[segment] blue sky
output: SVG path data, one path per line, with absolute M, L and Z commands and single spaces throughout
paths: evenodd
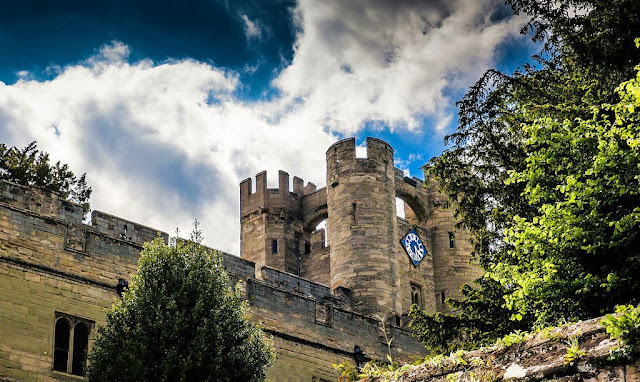
M 454 130 L 457 121 L 455 103 L 486 69 L 496 68 L 509 73 L 527 61 L 537 48 L 519 32 L 525 19 L 513 17 L 501 0 L 352 0 L 274 0 L 129 1 L 89 2 L 78 0 L 55 2 L 25 0 L 0 4 L 0 141 L 21 147 L 36 139 L 41 148 L 79 173 L 86 172 L 94 191 L 91 207 L 171 232 L 177 227 L 187 232 L 194 217 L 202 221 L 207 244 L 233 253 L 239 253 L 238 183 L 266 168 L 270 186 L 274 186 L 278 168 L 324 186 L 324 152 L 337 139 L 353 136 L 363 145 L 366 135 L 386 139 L 396 149 L 396 165 L 412 175 L 421 177 L 420 166 L 444 150 L 443 137 Z

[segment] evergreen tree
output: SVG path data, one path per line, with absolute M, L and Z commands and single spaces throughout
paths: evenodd
M 81 204 L 85 214 L 90 210 L 89 199 L 92 191 L 86 182 L 86 173 L 77 178 L 69 168 L 67 164 L 62 164 L 58 161 L 54 164 L 50 163 L 49 154 L 38 150 L 36 142 L 32 142 L 21 150 L 16 147 L 9 148 L 4 144 L 0 144 L 0 178 L 25 186 L 35 186 L 51 192 L 56 192 L 63 198 Z
M 105 381 L 263 381 L 274 356 L 273 349 L 261 330 L 246 320 L 246 302 L 242 300 L 239 290 L 231 288 L 219 253 L 206 249 L 198 243 L 177 240 L 176 245 L 168 246 L 158 239 L 146 244 L 140 255 L 137 274 L 133 276 L 130 286 L 108 312 L 106 325 L 99 328 L 97 339 L 91 350 L 88 378 L 90 382 Z M 193 236 L 201 238 L 197 226 Z
M 475 288 L 463 288 L 463 299 L 449 302 L 459 313 L 456 317 L 447 315 L 431 316 L 414 309 L 414 327 L 423 339 L 443 337 L 428 345 L 435 349 L 444 343 L 454 343 L 456 347 L 471 348 L 491 341 L 512 331 L 593 316 L 612 309 L 615 304 L 631 302 L 630 293 L 621 293 L 623 289 L 632 287 L 628 273 L 619 271 L 625 268 L 634 269 L 637 253 L 628 253 L 628 260 L 610 264 L 610 254 L 629 250 L 630 246 L 615 238 L 616 215 L 585 208 L 581 214 L 598 214 L 613 225 L 596 233 L 592 230 L 580 237 L 589 241 L 573 246 L 555 247 L 555 240 L 566 240 L 566 232 L 552 227 L 570 229 L 556 214 L 554 221 L 544 220 L 545 230 L 545 250 L 537 251 L 543 244 L 532 239 L 534 226 L 541 229 L 541 220 L 555 200 L 563 204 L 568 182 L 577 177 L 584 180 L 584 173 L 600 154 L 597 145 L 603 139 L 592 136 L 609 130 L 622 97 L 629 97 L 616 91 L 617 85 L 633 76 L 640 56 L 632 40 L 640 35 L 640 2 L 633 0 L 564 0 L 508 0 L 515 13 L 524 13 L 531 17 L 523 32 L 533 32 L 533 39 L 544 43 L 540 55 L 534 57 L 534 64 L 524 66 L 511 76 L 490 69 L 459 102 L 459 125 L 457 131 L 445 138 L 450 148 L 425 166 L 426 178 L 435 178 L 454 202 L 460 224 L 471 231 L 475 254 L 486 272 Z M 616 197 L 608 192 L 589 196 L 598 199 L 610 211 L 619 210 L 620 217 L 637 206 L 634 197 Z M 586 134 L 586 120 L 588 125 L 609 126 L 580 140 L 579 134 Z M 633 178 L 634 172 L 619 177 L 625 182 Z M 546 256 L 552 246 L 555 254 L 551 261 Z M 436 334 L 437 328 L 447 326 L 447 332 Z M 574 227 L 573 233 L 588 227 Z M 611 165 L 616 161 L 611 157 L 607 163 Z

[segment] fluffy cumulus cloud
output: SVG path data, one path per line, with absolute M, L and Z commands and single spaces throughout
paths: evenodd
M 293 175 L 309 173 L 313 181 L 323 184 L 324 150 L 336 139 L 322 130 L 302 129 L 295 118 L 282 118 L 277 125 L 270 123 L 269 108 L 258 104 L 245 104 L 234 98 L 233 92 L 239 85 L 236 75 L 200 62 L 185 60 L 157 64 L 147 60 L 131 64 L 127 62 L 128 48 L 119 42 L 102 47 L 99 53 L 80 64 L 66 67 L 51 82 L 22 81 L 10 86 L 0 83 L 0 135 L 17 144 L 37 140 L 41 148 L 79 172 L 86 172 L 93 188 L 92 207 L 170 232 L 178 227 L 187 232 L 194 217 L 200 220 L 205 231 L 205 241 L 212 246 L 235 253 L 239 251 L 239 181 L 264 169 L 270 170 L 269 182 L 276 182 L 278 168 L 288 169 Z M 310 151 L 317 155 L 304 155 Z
M 293 60 L 275 78 L 272 84 L 282 95 L 266 102 L 239 99 L 240 74 L 190 59 L 155 62 L 148 60 L 133 61 L 128 58 L 130 47 L 121 42 L 111 42 L 83 62 L 49 69 L 55 73 L 49 81 L 36 81 L 26 71 L 14 85 L 0 84 L 0 136 L 4 142 L 22 146 L 35 139 L 55 159 L 69 164 L 76 172 L 86 172 L 93 188 L 92 207 L 172 233 L 176 226 L 187 232 L 195 217 L 202 222 L 207 245 L 239 254 L 239 181 L 265 169 L 269 171 L 269 187 L 275 187 L 276 171 L 280 168 L 320 185 L 324 184 L 324 151 L 339 137 L 355 133 L 368 122 L 396 129 L 420 130 L 424 117 L 433 117 L 445 126 L 451 118 L 450 102 L 445 95 L 448 89 L 465 89 L 491 62 L 496 45 L 518 32 L 522 21 L 510 18 L 497 22 L 491 20 L 491 9 L 501 2 L 489 0 L 422 1 L 342 0 L 300 0 L 292 13 L 299 27 Z M 257 25 L 244 17 L 247 39 L 261 36 Z
M 300 0 L 294 14 L 300 31 L 296 42 L 293 63 L 282 72 L 275 82 L 290 97 L 304 97 L 308 105 L 307 113 L 328 127 L 352 135 L 367 121 L 378 121 L 392 128 L 420 129 L 423 116 L 435 117 L 439 129 L 446 127 L 452 120 L 451 100 L 444 95 L 447 90 L 465 88 L 492 64 L 496 47 L 507 38 L 518 34 L 523 20 L 510 17 L 496 23 L 493 12 L 502 5 L 502 1 L 490 0 L 355 0 L 351 1 L 333 0 L 320 1 Z

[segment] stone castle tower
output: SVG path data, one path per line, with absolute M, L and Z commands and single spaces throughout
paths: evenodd
M 293 177 L 293 190 L 289 190 L 289 174 L 279 171 L 279 188 L 267 189 L 266 171 L 256 175 L 256 189 L 252 190 L 252 178 L 246 179 L 240 183 L 241 237 L 241 257 L 256 263 L 256 267 L 265 266 L 290 273 L 330 287 L 333 294 L 351 300 L 351 308 L 359 313 L 390 318 L 395 316 L 398 324 L 414 302 L 430 312 L 443 311 L 445 298 L 457 297 L 460 286 L 471 282 L 480 275 L 479 269 L 471 263 L 471 248 L 467 232 L 455 228 L 455 221 L 447 199 L 433 185 L 427 186 L 421 180 L 404 176 L 402 171 L 394 167 L 392 146 L 380 139 L 367 138 L 367 158 L 356 158 L 355 138 L 335 142 L 327 151 L 327 186 L 319 189 L 297 177 Z M 417 266 L 412 262 L 401 241 L 413 228 L 427 252 Z M 395 198 L 405 201 L 405 218 L 397 216 Z M 326 229 L 314 229 L 323 220 L 327 222 Z
M 426 355 L 423 346 L 414 338 L 403 317 L 414 302 L 429 312 L 442 311 L 444 298 L 455 297 L 460 286 L 477 278 L 480 269 L 470 263 L 471 248 L 465 231 L 456 229 L 447 198 L 419 179 L 406 177 L 393 164 L 393 149 L 383 140 L 368 138 L 366 158 L 356 158 L 354 138 L 337 142 L 327 150 L 327 186 L 319 189 L 295 176 L 290 190 L 288 173 L 280 171 L 278 189 L 268 189 L 265 172 L 258 174 L 254 191 L 252 178 L 241 182 L 241 257 L 222 252 L 223 266 L 248 303 L 248 316 L 272 336 L 277 358 L 269 373 L 269 380 L 327 382 L 338 378 L 332 364 L 362 361 L 362 356 L 383 361 L 389 351 L 375 314 L 386 319 L 395 360 L 406 362 Z M 92 335 L 105 320 L 104 309 L 110 306 L 134 272 L 143 243 L 159 236 L 168 239 L 167 233 L 103 212 L 93 210 L 90 224 L 83 223 L 82 207 L 44 190 L 0 180 L 0 292 L 0 373 L 0 380 L 59 381 L 80 380 L 87 362 L 78 349 L 90 350 Z M 397 215 L 395 209 L 396 197 L 405 201 L 404 218 Z M 315 229 L 325 219 L 328 229 Z

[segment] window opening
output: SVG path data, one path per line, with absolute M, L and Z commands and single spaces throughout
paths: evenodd
M 278 252 L 278 242 L 275 238 L 273 241 L 272 239 L 272 252 L 273 254 L 277 254 Z
M 81 376 L 85 375 L 89 339 L 91 330 L 94 324 L 92 321 L 85 320 L 74 317 L 61 314 L 56 314 L 55 328 L 54 333 L 54 351 L 53 370 L 75 375 Z
M 358 225 L 357 210 L 357 203 L 352 203 L 352 224 L 353 226 L 357 226 Z
M 449 242 L 449 248 L 455 248 L 455 234 L 452 232 L 448 232 Z
M 300 276 L 300 260 L 301 262 L 300 255 L 300 245 L 301 235 L 298 231 L 295 234 L 295 249 L 296 269 L 296 275 Z
M 75 375 L 84 375 L 84 371 L 86 363 L 89 335 L 89 329 L 87 325 L 83 323 L 77 323 L 74 328 L 73 351 L 72 368 L 71 373 Z
M 67 372 L 69 346 L 70 332 L 70 322 L 65 318 L 59 318 L 56 322 L 55 328 L 54 349 L 54 359 L 53 370 Z
M 442 304 L 444 304 L 446 299 L 445 292 L 446 291 L 441 291 L 440 294 L 440 299 Z
M 420 307 L 422 307 L 422 294 L 421 287 L 415 284 L 411 284 L 411 299 L 412 305 L 415 304 L 419 306 Z
M 323 248 L 328 246 L 328 242 L 327 225 L 327 220 L 325 219 L 315 226 L 315 230 L 324 230 L 324 234 L 323 236 L 324 240 L 323 244 Z
M 395 199 L 396 212 L 396 216 L 402 218 L 402 219 L 406 219 L 405 206 L 405 202 L 401 199 L 397 197 Z

